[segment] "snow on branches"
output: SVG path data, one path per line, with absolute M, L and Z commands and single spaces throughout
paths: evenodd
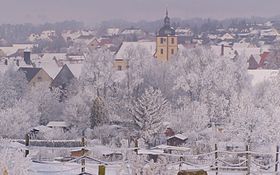
M 133 106 L 131 110 L 131 115 L 136 128 L 140 137 L 143 138 L 148 145 L 152 144 L 154 137 L 162 131 L 163 127 L 164 118 L 167 112 L 168 106 L 167 100 L 163 97 L 160 90 L 155 90 L 155 89 L 151 87 L 147 89 L 146 89 L 143 95 L 136 100 L 134 101 Z

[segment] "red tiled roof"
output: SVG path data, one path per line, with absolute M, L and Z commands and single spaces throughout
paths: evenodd
M 99 45 L 102 46 L 106 44 L 112 44 L 112 40 L 108 39 L 102 39 L 99 41 Z
M 259 65 L 259 67 L 263 67 L 265 62 L 266 61 L 268 57 L 270 52 L 265 52 L 260 55 L 261 57 Z

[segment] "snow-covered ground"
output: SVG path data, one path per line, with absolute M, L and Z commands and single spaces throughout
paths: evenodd
M 55 162 L 41 163 L 37 163 L 33 162 L 30 169 L 30 175 L 46 175 L 50 174 L 69 175 L 76 175 L 80 173 L 81 173 L 81 165 L 77 163 L 65 163 Z M 123 171 L 121 165 L 110 165 L 106 166 L 106 175 L 126 175 Z M 98 174 L 98 164 L 87 164 L 86 167 L 86 172 L 93 174 Z
M 77 163 L 67 163 L 53 162 L 37 163 L 33 162 L 30 169 L 30 175 L 47 175 L 51 174 L 68 175 L 76 175 L 80 173 L 81 171 L 81 165 Z M 129 171 L 128 171 L 127 167 L 120 165 L 122 164 L 117 164 L 115 165 L 106 165 L 106 175 L 130 175 Z M 98 164 L 86 164 L 86 172 L 96 175 L 98 174 Z M 246 175 L 246 171 L 228 171 L 222 170 L 217 174 L 222 175 Z M 257 170 L 253 170 L 252 173 L 258 175 L 271 175 L 276 174 L 276 173 L 272 171 L 266 172 L 261 172 Z M 172 175 L 176 175 L 179 170 L 179 166 L 173 166 L 169 168 L 169 174 Z M 205 169 L 208 169 L 208 175 L 216 175 L 216 172 L 207 168 Z M 185 166 L 184 166 L 180 169 L 196 169 L 195 167 Z

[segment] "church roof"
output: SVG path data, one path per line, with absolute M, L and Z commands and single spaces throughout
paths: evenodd
M 170 22 L 170 18 L 168 16 L 168 12 L 166 9 L 166 17 L 164 19 L 164 25 L 159 31 L 158 35 L 161 36 L 167 36 L 169 35 L 174 36 L 175 34 L 175 29 L 171 27 Z

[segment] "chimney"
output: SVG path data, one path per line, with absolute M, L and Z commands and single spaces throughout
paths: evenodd
M 31 65 L 31 51 L 29 49 L 25 49 L 24 52 L 24 60 L 27 65 Z
M 224 56 L 224 44 L 222 44 L 221 47 L 221 56 Z

